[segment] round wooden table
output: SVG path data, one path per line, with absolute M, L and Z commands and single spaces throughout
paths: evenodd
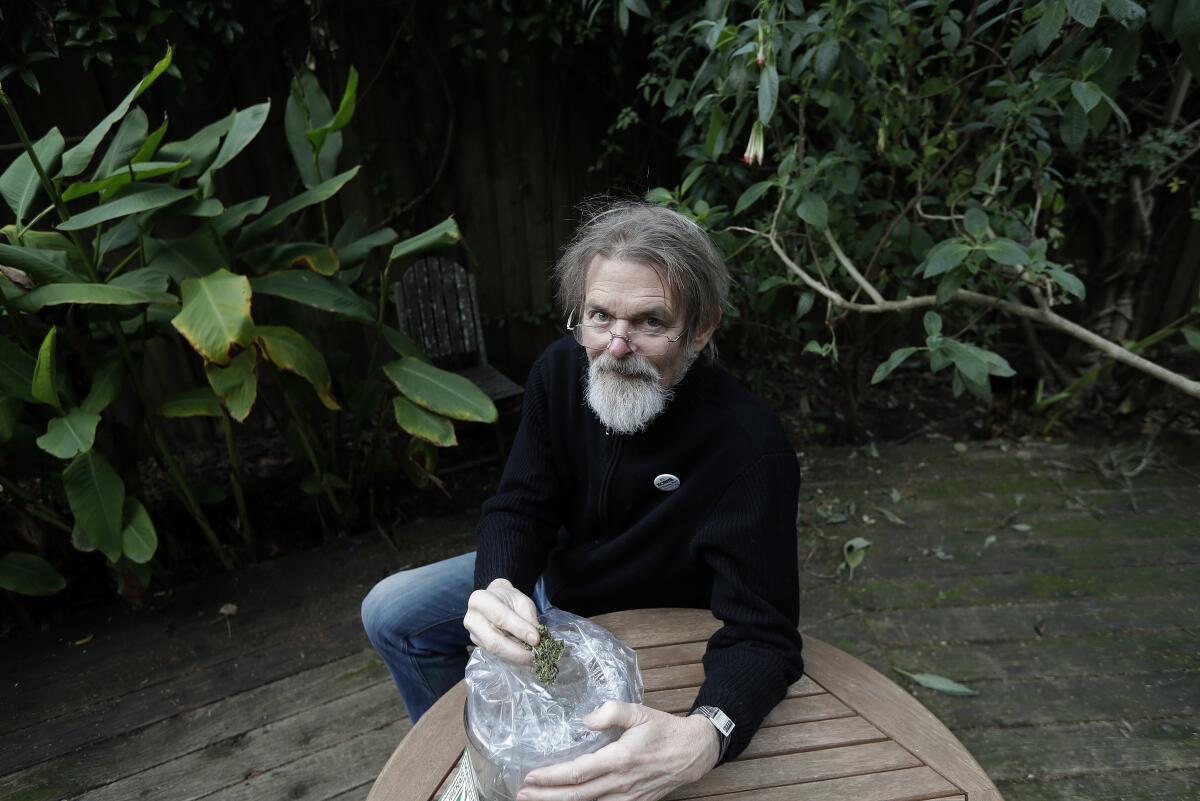
M 908 692 L 858 659 L 811 636 L 804 635 L 805 676 L 792 685 L 738 758 L 716 768 L 696 783 L 679 788 L 667 799 L 710 799 L 714 801 L 920 801 L 931 799 L 970 801 L 1001 801 L 1001 795 L 976 761 L 952 733 Z M 607 614 L 593 618 L 636 650 L 645 686 L 645 705 L 672 713 L 688 712 L 704 676 L 701 660 L 709 638 L 721 624 L 708 611 L 689 609 L 641 609 Z M 465 682 L 460 682 L 431 708 L 402 740 L 372 787 L 367 801 L 437 801 L 466 745 L 463 724 Z

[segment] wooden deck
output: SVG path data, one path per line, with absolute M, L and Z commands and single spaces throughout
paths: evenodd
M 974 443 L 962 454 L 947 441 L 903 446 L 815 451 L 806 454 L 799 541 L 804 559 L 802 627 L 904 684 L 956 734 L 993 778 L 1008 801 L 1055 799 L 1195 799 L 1200 780 L 1200 453 L 1178 449 L 1128 480 L 1104 477 L 1092 459 L 1110 465 L 1117 449 L 1029 443 Z M 48 633 L 0 643 L 0 801 L 59 799 L 288 799 L 360 801 L 409 724 L 390 680 L 360 631 L 357 605 L 373 582 L 394 569 L 471 548 L 474 513 L 412 526 L 398 556 L 378 542 L 339 543 L 176 592 L 163 610 L 133 612 L 117 605 L 71 621 Z M 891 668 L 945 675 L 979 690 L 975 697 L 955 698 L 917 687 Z M 856 535 L 874 543 L 852 581 L 823 579 L 836 568 L 842 542 Z M 217 612 L 228 602 L 239 610 L 227 618 Z

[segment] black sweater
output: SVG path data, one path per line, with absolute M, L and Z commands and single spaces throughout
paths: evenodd
M 521 423 L 496 495 L 484 504 L 479 529 L 474 586 L 482 588 L 503 577 L 527 595 L 544 572 L 547 593 L 556 607 L 584 616 L 635 608 L 688 607 L 709 609 L 723 624 L 709 640 L 703 662 L 706 676 L 693 706 L 719 706 L 737 724 L 723 762 L 738 756 L 791 683 L 802 676 L 796 524 L 799 477 L 798 462 L 773 411 L 719 367 L 700 357 L 677 386 L 670 406 L 643 431 L 629 436 L 606 432 L 586 402 L 587 353 L 568 336 L 549 347 L 534 364 L 527 382 Z M 656 488 L 654 480 L 665 473 L 679 478 L 674 492 Z

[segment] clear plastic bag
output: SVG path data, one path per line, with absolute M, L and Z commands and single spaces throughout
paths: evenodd
M 514 801 L 526 774 L 538 767 L 569 761 L 583 754 L 593 752 L 618 739 L 621 730 L 591 731 L 581 719 L 608 700 L 642 703 L 643 685 L 635 652 L 607 630 L 585 618 L 551 607 L 538 620 L 567 645 L 558 662 L 559 675 L 546 687 L 535 679 L 532 667 L 511 663 L 478 647 L 471 655 L 466 670 L 467 699 L 464 715 L 469 754 L 485 801 Z

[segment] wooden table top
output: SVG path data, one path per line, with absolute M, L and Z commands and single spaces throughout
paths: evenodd
M 884 801 L 1001 801 L 1001 796 L 985 773 L 952 733 L 909 693 L 863 662 L 811 636 L 804 635 L 805 676 L 792 685 L 739 757 L 715 769 L 695 783 L 677 789 L 667 799 L 710 799 L 714 801 Z M 708 639 L 721 624 L 707 610 L 656 609 L 619 612 L 593 618 L 637 651 L 647 706 L 673 713 L 688 712 L 704 676 L 701 661 Z M 462 721 L 466 683 L 460 682 L 431 708 L 400 743 L 372 788 L 368 801 L 435 801 L 447 782 L 466 744 Z

